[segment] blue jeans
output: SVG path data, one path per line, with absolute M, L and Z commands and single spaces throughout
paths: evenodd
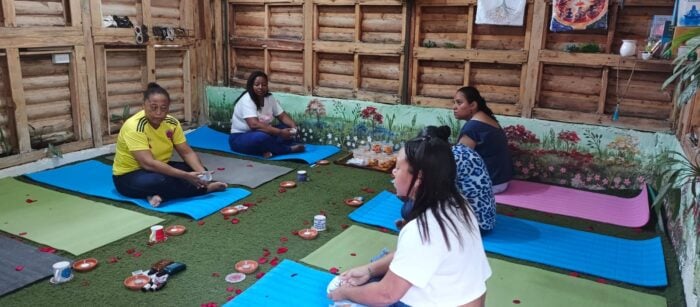
M 274 155 L 278 155 L 291 153 L 291 147 L 293 144 L 293 139 L 284 139 L 278 136 L 273 136 L 262 131 L 252 130 L 252 131 L 241 133 L 232 133 L 229 137 L 229 145 L 231 150 L 244 154 L 261 156 L 259 155 L 269 152 Z M 273 127 L 281 129 L 288 128 L 285 124 L 279 124 Z
M 191 197 L 206 194 L 207 188 L 198 188 L 186 180 L 169 176 L 163 174 L 142 169 L 140 169 L 121 175 L 113 176 L 113 181 L 117 191 L 124 196 L 135 198 L 144 198 L 155 195 L 159 195 L 163 201 L 174 199 Z M 173 167 L 188 172 L 194 171 L 191 167 L 184 162 L 171 162 L 167 163 Z

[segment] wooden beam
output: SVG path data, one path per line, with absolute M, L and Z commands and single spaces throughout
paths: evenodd
M 45 149 L 36 150 L 18 155 L 14 155 L 6 157 L 0 158 L 0 169 L 2 169 L 27 163 L 36 161 L 47 156 Z M 59 145 L 55 147 L 63 153 L 68 153 L 77 151 L 87 149 L 92 147 L 92 140 L 81 140 L 83 141 L 78 141 Z
M 231 37 L 230 42 L 230 46 L 237 48 L 243 48 L 266 49 L 274 50 L 295 51 L 300 51 L 304 50 L 306 43 L 296 40 L 267 39 L 254 38 L 237 37 Z
M 57 32 L 57 36 L 33 37 L 20 37 L 12 36 L 6 37 L 0 36 L 0 45 L 4 48 L 31 48 L 54 47 L 84 45 L 84 42 L 82 34 L 78 34 L 70 36 L 61 36 Z
M 370 55 L 388 55 L 393 56 L 402 54 L 403 50 L 401 45 L 390 45 L 370 43 L 335 42 L 329 42 L 315 41 L 313 44 L 313 50 L 317 52 L 339 53 L 344 54 L 351 54 L 358 53 Z
M 90 26 L 93 28 L 102 28 L 102 9 L 101 0 L 89 0 L 90 4 L 90 13 L 91 19 Z M 87 24 L 87 20 L 85 20 L 86 22 Z
M 151 8 L 152 8 L 151 4 L 151 0 L 141 0 L 142 19 L 143 25 L 146 25 L 149 29 L 149 30 L 153 28 L 152 17 Z M 152 34 L 152 30 L 150 36 L 149 41 L 155 39 Z
M 604 114 L 604 110 L 607 99 L 607 91 L 609 76 L 609 67 L 604 67 L 602 72 L 600 92 L 599 94 L 598 103 L 596 111 L 596 114 Z
M 464 62 L 463 79 L 463 85 L 465 86 L 469 86 L 470 84 L 470 77 L 471 67 L 471 63 L 470 61 L 466 61 Z
M 532 116 L 531 112 L 537 98 L 537 96 L 542 65 L 539 60 L 539 52 L 544 47 L 546 35 L 547 11 L 547 3 L 543 0 L 535 0 L 533 10 L 532 24 L 530 33 L 531 37 L 527 50 L 528 54 L 527 61 L 527 72 L 525 80 L 521 80 L 525 85 L 525 90 L 521 98 L 522 112 L 521 116 L 527 118 Z
M 92 37 L 91 13 L 93 1 L 81 1 L 82 27 L 85 44 L 84 58 L 85 80 L 79 81 L 87 86 L 87 93 L 81 94 L 87 99 L 90 120 L 91 136 L 95 147 L 99 147 L 103 145 L 102 140 L 102 122 L 100 116 L 100 108 L 97 91 L 97 81 L 96 76 L 97 72 L 95 58 L 95 49 Z
M 527 51 L 523 50 L 478 50 L 476 49 L 466 50 L 439 48 L 434 48 L 416 47 L 413 52 L 414 58 L 424 60 L 453 61 L 466 61 L 486 63 L 520 64 L 524 63 L 528 59 Z
M 429 97 L 417 95 L 413 97 L 412 102 L 413 104 L 422 106 L 426 107 L 445 108 L 452 108 L 454 103 L 452 99 L 444 98 Z M 489 102 L 489 107 L 497 114 L 512 116 L 516 116 L 520 114 L 521 111 L 519 105 Z
M 655 132 L 667 132 L 671 131 L 671 122 L 664 120 L 660 120 L 640 118 L 635 118 L 622 116 L 616 121 L 612 121 L 611 116 L 604 114 L 595 114 L 573 111 L 538 108 L 534 108 L 532 113 L 534 118 L 566 122 L 573 123 L 599 125 Z
M 215 69 L 216 73 L 216 84 L 222 85 L 224 81 L 224 73 L 229 70 L 224 66 L 224 57 L 229 55 L 224 54 L 223 45 L 223 9 L 221 5 L 221 0 L 214 0 L 214 37 L 215 51 L 214 55 L 216 59 L 216 65 Z M 205 17 L 210 13 L 207 11 L 204 15 Z M 208 20 L 210 18 L 204 18 Z
M 1 4 L 2 6 L 2 11 L 4 15 L 4 26 L 7 27 L 16 27 L 16 17 L 15 13 L 14 0 L 2 0 Z
M 398 0 L 312 0 L 314 4 L 321 5 L 343 5 L 343 6 L 359 4 L 362 5 L 375 5 L 379 6 L 394 5 L 402 5 L 406 0 Z M 283 0 L 279 0 L 280 2 L 284 1 L 285 2 L 289 2 Z M 268 2 L 271 0 L 265 0 Z M 294 2 L 294 0 L 289 1 Z M 236 1 L 242 1 L 238 0 Z
M 92 109 L 93 126 L 97 119 L 102 127 L 100 134 L 100 138 L 105 142 L 104 137 L 110 134 L 111 123 L 108 112 L 107 95 L 107 84 L 106 75 L 107 71 L 105 47 L 102 45 L 95 45 L 95 68 L 94 73 L 96 94 L 97 94 L 96 108 Z
M 303 31 L 304 45 L 303 49 L 304 77 L 303 84 L 305 91 L 304 91 L 306 95 L 312 95 L 313 77 L 315 67 L 313 57 L 314 59 L 313 47 L 312 49 L 314 38 L 314 31 L 316 24 L 316 18 L 314 18 L 315 5 L 311 1 L 307 1 L 303 4 L 304 26 Z
M 475 7 L 474 5 L 470 5 L 468 9 L 467 26 L 466 48 L 467 49 L 472 49 L 473 40 L 474 36 L 474 29 L 475 11 Z
M 23 83 L 19 50 L 16 48 L 7 48 L 6 51 L 7 55 L 6 56 L 8 73 L 11 95 L 14 106 L 14 115 L 16 134 L 18 138 L 19 152 L 22 153 L 26 153 L 31 151 L 31 143 L 28 124 Z
M 528 84 L 527 80 L 528 68 L 528 63 L 526 62 L 521 65 L 520 87 L 518 104 L 522 106 L 524 101 L 523 99 L 526 95 L 527 88 Z M 529 42 L 531 38 L 531 34 L 533 25 L 534 8 L 532 4 L 528 3 L 526 6 L 527 13 L 525 23 L 525 33 L 524 42 Z M 528 43 L 524 43 L 524 49 L 529 52 L 530 45 Z
M 83 23 L 81 0 L 69 0 L 68 2 L 69 4 L 71 24 L 71 27 L 78 29 L 83 29 L 82 25 Z M 84 21 L 89 23 L 89 19 Z M 64 14 L 65 12 L 65 7 L 64 9 Z
M 353 93 L 357 93 L 361 84 L 361 73 L 360 68 L 361 70 L 360 55 L 357 53 L 355 53 L 353 58 Z
M 192 75 L 191 72 L 196 71 L 192 66 L 191 52 L 192 54 L 192 46 L 189 50 L 185 51 L 183 62 L 183 85 L 184 107 L 185 122 L 192 123 L 193 113 L 192 81 L 195 76 Z
M 150 45 L 146 47 L 146 61 L 147 81 L 148 83 L 152 82 L 156 82 L 156 52 L 155 47 L 154 47 Z
M 87 68 L 85 47 L 81 46 L 75 46 L 75 50 L 72 54 L 72 58 L 73 62 L 71 66 L 69 80 L 71 96 L 71 107 L 73 114 L 73 120 L 74 132 L 78 140 L 92 139 L 92 134 L 90 104 L 88 90 Z
M 610 16 L 610 20 L 608 30 L 606 41 L 606 43 L 604 47 L 604 52 L 606 53 L 610 53 L 615 35 L 616 25 L 619 12 L 618 9 L 618 5 L 614 5 L 609 9 L 608 16 Z
M 624 57 L 614 54 L 571 53 L 559 51 L 547 50 L 539 50 L 539 60 L 543 63 L 575 66 L 592 67 L 598 67 L 605 66 L 629 70 L 633 68 L 637 71 L 672 72 L 673 68 L 672 62 L 664 60 L 639 60 L 633 57 Z

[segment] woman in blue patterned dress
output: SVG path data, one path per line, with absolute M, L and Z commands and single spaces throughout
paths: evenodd
M 452 146 L 452 150 L 457 166 L 457 186 L 461 193 L 467 200 L 477 217 L 481 232 L 493 229 L 496 219 L 496 203 L 492 188 L 492 182 L 484 162 L 480 155 L 473 149 L 461 143 L 458 143 Z M 437 137 L 447 142 L 452 130 L 447 126 L 435 127 L 437 126 L 428 126 L 422 131 L 421 136 L 426 136 Z M 406 203 L 402 210 L 402 217 L 406 220 L 406 213 L 410 211 L 411 203 Z

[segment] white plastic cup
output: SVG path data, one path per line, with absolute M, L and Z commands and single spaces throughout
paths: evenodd
M 59 261 L 61 262 L 53 263 L 52 267 L 54 271 L 53 278 L 53 283 L 57 284 L 69 281 L 72 277 L 73 274 L 71 269 L 70 262 L 66 261 Z
M 325 231 L 326 229 L 326 216 L 322 215 L 318 215 L 314 216 L 314 224 L 313 228 L 314 228 L 318 231 Z

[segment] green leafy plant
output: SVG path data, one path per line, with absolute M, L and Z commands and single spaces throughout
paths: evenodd
M 12 151 L 12 147 L 5 135 L 2 128 L 0 128 L 0 156 L 7 155 L 9 155 Z
M 63 158 L 63 154 L 60 148 L 56 146 L 55 146 L 51 143 L 49 143 L 47 149 L 47 157 L 50 158 L 56 157 L 61 158 Z
M 567 44 L 564 49 L 566 52 L 575 53 L 599 53 L 602 51 L 600 47 L 597 43 L 587 43 L 579 45 L 575 44 Z
M 670 50 L 667 50 L 663 57 L 670 56 L 668 53 L 671 50 L 676 50 L 680 45 L 685 43 L 691 51 L 682 56 L 678 56 L 673 62 L 674 66 L 673 73 L 670 77 L 666 79 L 661 88 L 665 89 L 674 82 L 676 83 L 675 92 L 679 93 L 676 102 L 679 106 L 684 105 L 695 93 L 700 85 L 700 63 L 694 59 L 698 56 L 694 52 L 700 45 L 700 28 L 688 31 L 688 32 L 673 39 Z
M 452 43 L 448 42 L 447 42 L 443 44 L 444 48 L 453 49 L 458 48 L 458 46 Z
M 113 114 L 111 116 L 110 121 L 115 123 L 124 121 L 129 118 L 130 114 L 130 107 L 129 105 L 125 105 L 122 111 L 122 113 L 121 115 Z
M 692 195 L 695 201 L 691 202 L 694 206 L 698 204 L 697 202 L 700 188 L 697 183 L 700 181 L 700 156 L 696 156 L 692 161 L 681 153 L 666 151 L 661 154 L 657 164 L 654 186 L 658 192 L 652 206 L 659 216 L 661 208 L 666 202 L 674 218 L 680 210 L 681 196 L 681 189 L 685 186 L 689 184 Z
M 437 43 L 433 41 L 429 40 L 428 40 L 424 42 L 423 43 L 423 47 L 428 48 L 433 48 L 437 47 Z

